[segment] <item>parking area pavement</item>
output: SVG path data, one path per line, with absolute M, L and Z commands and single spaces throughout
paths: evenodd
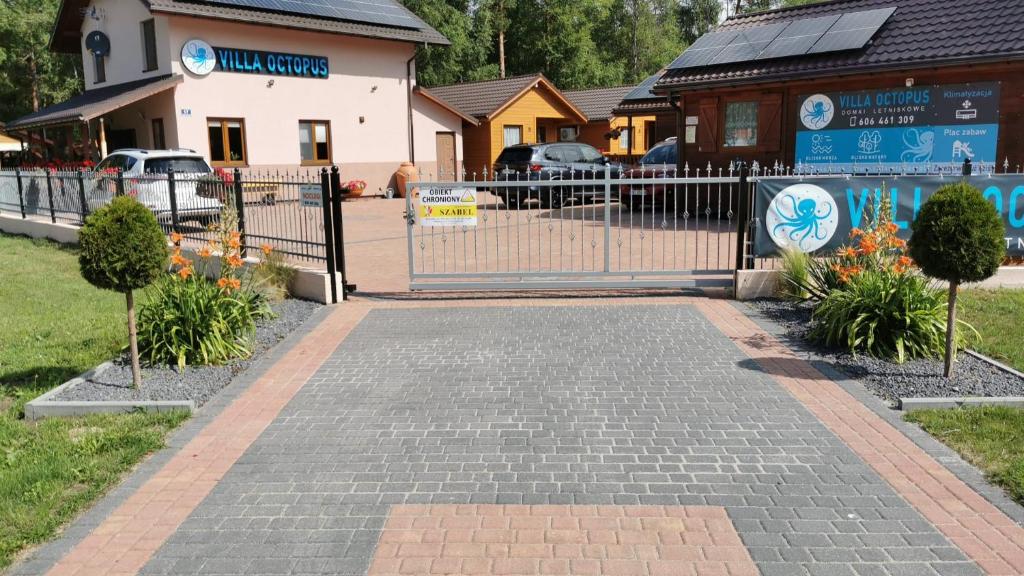
M 300 348 L 300 356 L 286 356 L 288 389 L 277 388 L 270 406 L 246 390 L 234 422 L 241 432 L 218 461 L 219 471 L 197 474 L 202 491 L 159 476 L 145 484 L 149 499 L 117 512 L 53 566 L 52 574 L 673 574 L 866 576 L 1024 574 L 1024 530 L 832 382 L 797 359 L 725 301 L 675 298 L 521 302 L 377 303 L 356 301 L 342 306 L 309 339 L 331 349 Z M 163 500 L 177 501 L 175 522 L 159 533 L 126 528 Z M 217 442 L 203 432 L 168 465 L 181 474 Z

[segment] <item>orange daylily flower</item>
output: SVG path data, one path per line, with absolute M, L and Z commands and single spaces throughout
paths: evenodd
M 180 233 L 176 232 L 172 232 L 170 236 L 170 238 L 173 244 L 178 245 L 182 241 L 183 237 Z
M 859 249 L 860 253 L 864 255 L 868 255 L 872 254 L 878 250 L 878 246 L 877 242 L 873 237 L 869 236 L 863 236 L 860 242 Z
M 243 260 L 236 254 L 231 254 L 226 260 L 228 265 L 233 268 L 240 268 L 243 264 Z
M 179 253 L 176 253 L 171 256 L 171 261 L 173 265 L 181 267 L 187 267 L 191 264 L 190 260 L 184 257 Z
M 856 238 L 861 236 L 864 235 L 864 231 L 859 228 L 856 227 L 851 229 L 850 234 L 851 238 Z
M 265 256 L 269 256 L 273 250 L 273 248 L 268 244 L 263 244 L 262 243 L 261 248 L 262 251 Z
M 178 275 L 181 279 L 186 280 L 194 273 L 191 267 L 183 267 L 178 271 Z
M 210 257 L 212 253 L 210 249 L 208 247 L 204 247 L 198 251 L 198 254 L 201 258 L 206 259 Z
M 844 246 L 838 253 L 839 256 L 845 258 L 855 258 L 857 255 L 857 250 L 850 246 Z
M 236 250 L 240 248 L 240 242 L 239 238 L 235 237 L 233 237 L 228 240 L 227 245 L 232 249 L 236 249 Z
M 896 224 L 891 222 L 887 224 L 886 225 L 886 231 L 890 233 L 891 234 L 896 234 L 899 230 L 899 226 Z

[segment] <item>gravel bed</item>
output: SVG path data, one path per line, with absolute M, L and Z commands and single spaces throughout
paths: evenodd
M 130 360 L 126 353 L 112 362 L 110 366 L 89 380 L 63 391 L 52 400 L 61 401 L 108 401 L 147 400 L 152 401 L 193 400 L 197 407 L 202 405 L 228 384 L 234 376 L 246 369 L 261 355 L 303 324 L 322 305 L 302 300 L 288 299 L 271 305 L 276 317 L 257 322 L 253 355 L 249 358 L 218 366 L 191 366 L 180 372 L 176 367 L 143 367 L 143 382 L 140 390 L 135 390 L 132 384 Z
M 894 403 L 900 398 L 921 397 L 971 397 L 1024 396 L 1024 380 L 967 354 L 958 354 L 953 379 L 943 378 L 943 360 L 913 360 L 900 364 L 864 355 L 855 356 L 842 350 L 827 348 L 807 341 L 806 336 L 811 327 L 812 306 L 773 299 L 762 299 L 748 302 L 757 312 L 784 328 L 787 337 L 797 340 L 807 349 L 842 372 L 860 381 L 877 396 Z

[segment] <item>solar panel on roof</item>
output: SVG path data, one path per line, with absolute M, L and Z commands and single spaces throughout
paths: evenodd
M 788 22 L 782 22 L 740 30 L 735 38 L 709 61 L 711 65 L 750 61 L 756 58 L 787 26 Z
M 724 31 L 722 32 L 711 32 L 701 37 L 685 51 L 682 55 L 669 65 L 670 69 L 705 66 L 727 45 L 738 35 L 736 31 Z
M 894 7 L 848 13 L 844 13 L 834 25 L 811 47 L 808 53 L 812 54 L 863 48 L 866 44 L 892 15 L 895 11 L 896 7 Z
M 309 16 L 411 29 L 422 29 L 422 21 L 393 0 L 207 0 L 210 4 L 276 12 L 304 16 Z
M 761 60 L 765 59 L 778 58 L 801 55 L 805 54 L 840 18 L 839 14 L 802 19 L 791 22 L 786 27 L 760 54 L 757 59 Z

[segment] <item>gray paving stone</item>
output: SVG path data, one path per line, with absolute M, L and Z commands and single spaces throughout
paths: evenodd
M 724 505 L 763 575 L 859 575 L 858 570 L 898 568 L 908 574 L 982 574 L 810 413 L 689 306 L 635 306 L 375 310 L 351 333 L 146 567 L 144 574 L 159 574 L 170 559 L 196 562 L 187 574 L 219 574 L 234 547 L 256 544 L 250 566 L 275 574 L 364 574 L 390 506 L 397 503 L 500 503 Z

